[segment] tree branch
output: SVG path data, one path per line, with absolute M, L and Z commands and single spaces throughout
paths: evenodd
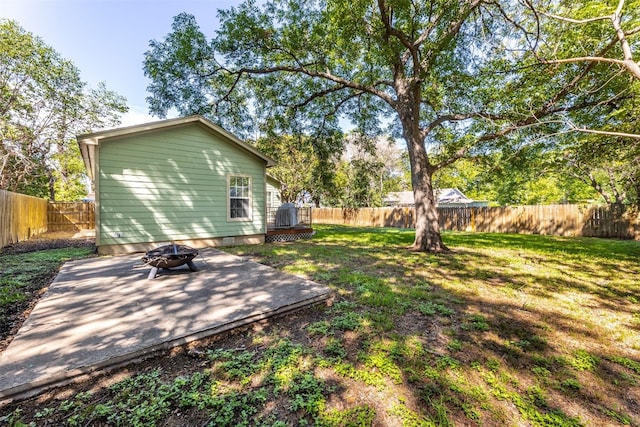
M 392 36 L 399 40 L 400 42 L 406 49 L 405 53 L 398 59 L 394 65 L 395 70 L 394 74 L 404 76 L 404 69 L 402 64 L 408 60 L 411 56 L 414 79 L 420 79 L 421 68 L 419 53 L 419 44 L 417 45 L 403 32 L 394 27 L 392 23 L 392 15 L 389 14 L 388 9 L 392 11 L 392 9 L 388 7 L 384 0 L 378 0 L 378 7 L 381 19 L 385 29 L 385 39 L 388 43 L 390 37 Z
M 542 59 L 542 62 L 550 64 L 572 63 L 579 62 L 613 63 L 621 66 L 628 70 L 634 78 L 640 80 L 640 65 L 633 60 L 633 53 L 627 37 L 640 31 L 640 27 L 635 28 L 626 33 L 622 28 L 622 13 L 624 6 L 625 0 L 619 0 L 616 9 L 613 14 L 584 19 L 575 19 L 554 14 L 542 11 L 536 11 L 532 8 L 534 12 L 550 18 L 564 22 L 576 24 L 584 24 L 601 21 L 610 21 L 615 32 L 615 37 L 607 48 L 603 49 L 603 53 L 609 50 L 609 47 L 619 41 L 623 54 L 623 59 L 606 58 L 601 54 L 593 56 L 588 56 L 555 60 L 546 60 Z
M 377 0 L 378 7 L 383 25 L 384 25 L 386 34 L 386 40 L 389 40 L 390 36 L 394 36 L 396 38 L 401 42 L 403 46 L 410 50 L 413 48 L 413 43 L 409 39 L 406 34 L 396 28 L 392 24 L 392 12 L 391 8 L 386 5 L 385 0 Z M 391 10 L 391 14 L 390 15 L 389 10 Z
M 625 31 L 625 35 L 628 36 L 633 35 L 640 32 L 640 26 L 638 27 L 637 27 L 627 31 Z
M 579 24 L 583 24 L 611 19 L 611 15 L 584 19 L 575 19 L 562 16 L 553 14 L 548 12 L 541 11 L 537 11 L 537 13 L 550 18 L 561 21 L 569 23 Z
M 337 86 L 320 91 L 314 93 L 300 103 L 293 105 L 294 108 L 301 108 L 306 106 L 314 100 L 339 91 L 345 89 L 345 85 L 335 85 Z
M 453 155 L 432 166 L 434 171 L 439 170 L 450 165 L 454 163 L 458 160 L 466 155 L 470 148 L 465 146 L 456 151 Z
M 623 52 L 624 61 L 624 65 L 628 70 L 636 79 L 640 80 L 640 67 L 633 59 L 633 54 L 630 45 L 622 28 L 622 9 L 624 6 L 624 0 L 619 0 L 618 6 L 612 18 L 612 23 Z
M 636 139 L 640 140 L 640 134 L 636 134 L 620 132 L 606 131 L 596 130 L 584 128 L 579 128 L 571 124 L 570 125 L 571 129 L 569 130 L 576 132 L 592 134 L 608 136 L 628 138 Z
M 439 37 L 439 42 L 437 46 L 430 51 L 436 53 L 441 51 L 446 44 L 450 43 L 453 38 L 457 35 L 470 14 L 481 5 L 483 0 L 472 0 L 469 4 L 467 9 L 461 12 L 458 20 L 451 22 L 444 34 Z M 435 59 L 435 54 L 424 58 L 421 65 L 423 69 L 429 69 Z
M 313 78 L 317 78 L 327 80 L 341 85 L 344 89 L 348 88 L 375 95 L 383 100 L 393 107 L 396 101 L 388 94 L 371 86 L 362 84 L 334 75 L 327 71 L 326 72 L 312 71 L 303 66 L 294 66 L 284 65 L 280 66 L 257 68 L 242 68 L 229 72 L 233 74 L 262 75 L 271 74 L 279 72 L 297 74 L 303 74 Z
M 530 47 L 531 51 L 535 52 L 537 46 L 540 39 L 540 21 L 530 0 L 522 0 L 525 5 L 534 12 L 534 15 L 536 23 L 535 28 L 536 28 L 535 37 L 534 36 L 535 42 L 533 45 L 529 39 L 529 34 L 530 32 L 526 29 L 506 12 L 501 4 L 497 1 L 492 1 L 489 3 L 495 6 L 498 10 L 504 19 L 511 24 L 520 31 L 521 31 Z
M 243 74 L 242 73 L 238 73 L 233 83 L 227 92 L 221 99 L 220 101 L 224 101 L 228 99 L 233 91 L 234 91 L 236 87 L 240 81 Z

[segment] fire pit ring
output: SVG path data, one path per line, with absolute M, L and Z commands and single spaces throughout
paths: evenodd
M 197 250 L 185 245 L 171 244 L 164 245 L 146 252 L 145 256 L 142 257 L 142 261 L 146 264 L 152 267 L 147 279 L 152 279 L 156 277 L 159 268 L 168 269 L 180 266 L 186 263 L 191 272 L 198 271 L 192 261 L 198 254 Z

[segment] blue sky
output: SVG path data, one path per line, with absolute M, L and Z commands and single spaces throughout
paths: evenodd
M 80 70 L 82 79 L 94 87 L 103 80 L 108 88 L 126 97 L 131 111 L 123 118 L 123 126 L 154 120 L 149 114 L 145 99 L 148 82 L 142 71 L 143 55 L 152 39 L 160 40 L 170 31 L 173 17 L 182 12 L 188 12 L 195 16 L 203 32 L 210 38 L 218 24 L 217 11 L 239 3 L 240 0 L 23 0 L 0 0 L 0 18 L 14 19 L 26 30 L 41 38 L 65 58 L 72 61 Z

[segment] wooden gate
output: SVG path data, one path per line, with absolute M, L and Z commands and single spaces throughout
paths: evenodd
M 95 228 L 95 202 L 49 202 L 48 209 L 48 231 L 69 231 L 90 230 Z

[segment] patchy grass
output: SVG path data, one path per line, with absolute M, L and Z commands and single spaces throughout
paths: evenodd
M 21 314 L 33 301 L 37 299 L 42 289 L 47 286 L 57 273 L 61 265 L 67 261 L 89 256 L 93 252 L 93 248 L 62 248 L 17 254 L 6 254 L 0 255 L 0 344 L 4 343 L 8 338 Z M 6 345 L 0 345 L 0 350 L 4 349 Z
M 201 343 L 197 359 L 159 359 L 125 372 L 125 379 L 112 380 L 110 386 L 66 390 L 64 397 L 25 401 L 9 407 L 2 420 L 13 426 L 20 423 L 82 425 L 268 425 L 369 426 L 373 425 L 434 426 L 476 425 L 587 426 L 640 425 L 640 242 L 524 235 L 445 233 L 444 238 L 452 254 L 426 254 L 407 251 L 414 237 L 411 230 L 317 226 L 318 233 L 312 240 L 281 244 L 228 248 L 229 252 L 329 285 L 338 295 L 332 307 L 312 309 L 217 342 Z

